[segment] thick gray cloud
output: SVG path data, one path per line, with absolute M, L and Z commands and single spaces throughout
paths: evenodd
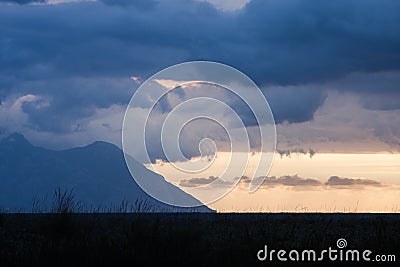
M 330 88 L 339 92 L 347 92 L 356 93 L 361 96 L 361 103 L 364 108 L 375 110 L 393 110 L 400 109 L 400 71 L 384 71 L 386 72 L 366 73 L 353 73 L 341 79 L 333 81 L 327 85 Z
M 384 73 L 400 69 L 400 2 L 394 0 L 372 1 L 355 1 L 342 0 L 329 2 L 313 1 L 273 1 L 253 0 L 242 9 L 234 12 L 224 12 L 205 2 L 177 0 L 165 1 L 148 1 L 104 0 L 100 2 L 81 2 L 56 5 L 0 5 L 0 101 L 5 101 L 11 97 L 33 94 L 48 100 L 49 105 L 40 109 L 33 108 L 31 103 L 24 104 L 22 109 L 30 115 L 31 126 L 43 131 L 71 131 L 76 128 L 76 119 L 93 115 L 97 108 L 107 108 L 114 104 L 126 104 L 137 83 L 129 82 L 129 77 L 133 75 L 143 79 L 167 66 L 189 60 L 209 60 L 218 61 L 234 66 L 248 74 L 264 91 L 270 103 L 277 121 L 293 123 L 312 120 L 315 112 L 324 102 L 326 95 L 324 83 L 358 73 L 367 73 L 367 75 L 354 78 L 360 85 L 364 79 L 369 86 L 354 87 L 350 79 L 334 89 L 365 95 L 365 107 L 373 109 L 398 109 L 400 94 L 395 83 L 383 90 L 381 84 L 368 82 L 368 73 Z M 22 3 L 30 1 L 15 1 Z

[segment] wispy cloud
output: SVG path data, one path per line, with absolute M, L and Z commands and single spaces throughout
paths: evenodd
M 207 177 L 209 178 L 198 178 L 184 179 L 180 181 L 179 185 L 185 187 L 195 187 L 207 185 L 213 183 L 214 186 L 229 186 L 230 184 L 223 181 L 217 177 L 211 176 Z
M 293 149 L 277 149 L 277 153 L 281 156 L 281 158 L 284 156 L 289 157 L 293 154 L 309 154 L 310 158 L 312 158 L 316 153 L 316 151 L 310 148 L 311 149 L 306 150 L 302 148 L 295 148 Z
M 290 176 L 292 175 L 288 175 L 284 176 L 278 177 L 273 176 L 271 177 L 267 177 L 264 181 L 262 185 L 262 187 L 278 186 L 279 185 L 294 187 L 299 186 L 318 186 L 322 184 L 319 180 L 311 178 L 303 178 L 296 175 Z M 247 176 L 243 176 L 241 180 L 241 183 L 245 183 L 246 184 L 250 183 L 251 179 Z M 255 178 L 257 179 L 261 179 L 261 177 L 259 178 Z
M 337 187 L 366 186 L 380 187 L 383 186 L 380 182 L 374 180 L 368 179 L 367 179 L 347 178 L 335 176 L 331 176 L 325 184 L 325 185 L 330 186 Z
M 351 189 L 360 189 L 370 187 L 383 187 L 385 185 L 378 181 L 369 179 L 351 178 L 346 178 L 335 176 L 331 176 L 326 182 L 313 178 L 304 178 L 297 175 L 287 175 L 279 177 L 266 177 L 261 186 L 263 188 L 268 188 L 278 186 L 285 186 L 293 189 L 300 188 L 311 188 L 325 190 L 337 188 L 338 189 L 342 189 L 346 188 Z M 208 178 L 194 178 L 181 180 L 179 186 L 192 187 L 203 186 L 212 183 L 216 186 L 229 186 L 230 184 L 223 181 L 217 177 L 211 176 Z M 252 181 L 248 176 L 243 176 L 240 180 L 239 185 L 246 186 Z M 263 179 L 261 177 L 254 179 Z

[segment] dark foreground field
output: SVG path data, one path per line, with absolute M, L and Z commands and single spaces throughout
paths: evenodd
M 369 262 L 375 266 L 395 266 L 400 260 L 400 216 L 385 214 L 75 214 L 0 214 L 0 266 L 179 266 L 309 266 L 310 262 L 281 262 L 277 260 L 260 262 L 257 258 L 257 252 L 266 245 L 271 249 L 289 251 L 293 249 L 312 249 L 318 251 L 331 247 L 337 250 L 337 239 L 344 238 L 347 242 L 346 249 L 371 250 L 372 254 L 395 255 L 397 263 Z M 327 259 L 317 265 L 341 266 L 344 262 L 337 261 L 333 262 Z M 348 266 L 355 266 L 355 262 L 347 262 Z M 360 262 L 360 266 L 365 266 L 365 262 Z

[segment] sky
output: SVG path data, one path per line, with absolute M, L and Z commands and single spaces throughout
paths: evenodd
M 400 205 L 398 191 L 392 189 L 399 185 L 400 116 L 400 2 L 392 0 L 287 1 L 240 0 L 234 1 L 213 0 L 207 1 L 173 0 L 164 1 L 142 0 L 136 1 L 118 0 L 85 1 L 43 0 L 0 0 L 0 138 L 15 132 L 23 133 L 33 144 L 53 149 L 62 149 L 89 144 L 97 140 L 108 141 L 121 147 L 121 132 L 123 116 L 130 99 L 141 83 L 157 72 L 169 66 L 187 61 L 208 60 L 224 63 L 240 70 L 256 83 L 268 101 L 275 119 L 277 134 L 277 153 L 269 176 L 278 178 L 289 176 L 296 182 L 310 179 L 319 181 L 318 185 L 297 190 L 278 180 L 270 190 L 263 189 L 251 196 L 239 188 L 214 205 L 221 210 L 247 210 L 270 206 L 272 211 L 278 208 L 279 200 L 267 205 L 261 199 L 270 199 L 269 192 L 285 193 L 287 209 L 292 210 L 299 205 L 321 210 L 319 197 L 330 195 L 325 203 L 331 211 L 339 199 L 352 199 L 337 207 L 355 206 L 354 197 L 367 211 L 372 199 L 382 191 L 382 196 L 371 210 L 388 210 Z M 254 125 L 252 117 L 240 102 L 214 89 L 211 94 L 229 100 L 231 105 L 242 117 L 249 132 Z M 200 156 L 195 139 L 199 136 L 199 128 L 193 127 L 183 148 L 189 158 Z M 193 92 L 184 94 L 174 93 L 159 106 L 162 114 L 166 107 L 197 93 Z M 337 176 L 345 189 L 337 189 L 338 185 L 326 185 L 330 178 Z M 200 129 L 210 132 L 217 126 L 201 124 Z M 379 183 L 364 183 L 361 190 L 357 179 L 373 180 Z M 218 174 L 208 173 L 199 178 L 207 179 Z M 379 168 L 372 163 L 385 159 Z M 252 147 L 257 149 L 257 140 L 252 138 Z M 189 177 L 179 177 L 187 183 L 194 177 Z M 355 165 L 348 166 L 350 154 Z M 163 159 L 159 151 L 154 151 L 156 161 L 157 156 Z M 371 173 L 364 172 L 368 166 Z

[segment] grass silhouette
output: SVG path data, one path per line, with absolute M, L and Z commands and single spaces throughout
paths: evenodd
M 32 206 L 32 213 L 4 213 L 0 214 L 0 266 L 143 266 L 154 265 L 179 266 L 261 266 L 255 255 L 266 244 L 275 249 L 311 249 L 320 250 L 336 246 L 336 241 L 340 238 L 345 238 L 352 249 L 368 249 L 376 253 L 387 253 L 396 254 L 400 245 L 400 214 L 289 213 L 156 213 L 150 203 L 138 199 L 134 204 L 124 200 L 113 208 L 85 209 L 74 196 L 72 190 L 62 190 L 57 187 L 52 198 L 34 199 Z M 309 264 L 294 263 L 268 262 L 268 266 L 309 266 Z M 358 265 L 352 262 L 352 266 L 366 266 L 364 261 Z M 45 206 L 45 201 L 52 204 L 49 208 Z M 337 266 L 338 262 L 332 262 L 333 266 Z M 329 266 L 329 262 L 323 264 Z

